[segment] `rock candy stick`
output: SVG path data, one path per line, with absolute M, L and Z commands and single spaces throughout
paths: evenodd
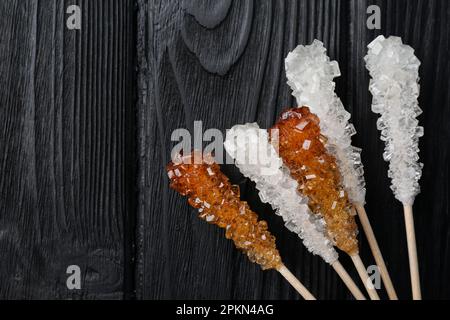
M 319 117 L 321 133 L 327 137 L 326 147 L 329 153 L 334 156 L 339 167 L 343 185 L 352 203 L 364 205 L 366 192 L 363 166 L 361 162 L 361 149 L 351 146 L 351 137 L 357 132 L 349 120 L 351 116 L 345 109 L 340 99 L 335 92 L 335 83 L 332 79 L 341 75 L 337 61 L 331 61 L 326 53 L 326 49 L 321 41 L 314 40 L 312 44 L 306 46 L 300 45 L 288 54 L 285 60 L 286 77 L 299 106 L 308 106 L 312 112 Z
M 297 181 L 291 177 L 288 170 L 283 164 L 274 147 L 270 144 L 267 131 L 259 128 L 257 123 L 249 123 L 244 125 L 236 125 L 227 131 L 226 139 L 224 146 L 230 156 L 235 160 L 235 164 L 243 175 L 255 182 L 262 202 L 270 203 L 275 212 L 283 218 L 286 227 L 300 237 L 306 247 L 311 253 L 319 255 L 322 259 L 333 267 L 357 300 L 365 300 L 364 296 L 337 259 L 338 255 L 326 233 L 325 222 L 321 217 L 312 214 L 308 206 L 308 199 L 297 191 Z
M 335 157 L 342 179 L 342 183 L 350 200 L 356 208 L 361 223 L 390 299 L 397 300 L 398 298 L 389 274 L 383 257 L 371 225 L 364 207 L 366 194 L 363 165 L 361 159 L 361 149 L 353 146 L 350 139 L 356 132 L 354 126 L 349 122 L 350 114 L 345 109 L 341 101 L 335 92 L 335 83 L 333 79 L 341 75 L 337 61 L 331 61 L 322 42 L 315 39 L 311 45 L 300 45 L 288 54 L 285 60 L 286 75 L 293 94 L 300 106 L 306 105 L 320 118 L 321 133 L 327 137 L 326 149 Z
M 189 204 L 193 207 L 198 209 L 200 218 L 225 230 L 225 237 L 233 241 L 236 247 L 245 253 L 251 261 L 260 265 L 263 270 L 270 269 L 277 269 L 303 297 L 308 300 L 315 299 L 311 293 L 292 275 L 282 262 L 275 243 L 275 238 L 267 229 L 267 222 L 258 220 L 257 214 L 250 210 L 246 202 L 239 200 L 239 187 L 231 185 L 228 179 L 221 171 L 218 165 L 213 161 L 212 157 L 205 157 L 200 164 L 194 164 L 194 158 L 202 158 L 192 156 L 182 156 L 182 162 L 178 163 L 170 162 L 167 167 L 168 176 L 171 181 L 171 187 L 182 195 L 187 196 Z
M 341 183 L 341 177 L 334 157 L 328 153 L 324 145 L 325 137 L 321 135 L 318 117 L 310 112 L 306 106 L 299 108 L 293 108 L 283 112 L 279 120 L 272 129 L 278 129 L 276 137 L 271 136 L 272 140 L 277 139 L 279 150 L 279 154 L 291 175 L 298 183 L 298 191 L 309 199 L 308 205 L 313 213 L 323 216 L 327 226 L 328 235 L 334 240 L 336 246 L 351 256 L 357 270 L 362 279 L 371 299 L 379 299 L 378 294 L 371 284 L 366 271 L 359 257 L 357 235 L 358 231 L 354 216 L 354 210 Z
M 366 66 L 372 77 L 369 88 L 373 96 L 372 111 L 381 115 L 377 122 L 377 127 L 381 132 L 381 140 L 385 141 L 386 147 L 383 156 L 384 160 L 389 162 L 389 168 L 388 175 L 392 181 L 391 187 L 396 198 L 403 203 L 407 237 L 413 299 L 421 299 L 420 283 L 412 208 L 415 197 L 420 191 L 419 181 L 421 176 L 423 164 L 419 162 L 419 151 L 418 140 L 423 134 L 423 127 L 419 126 L 416 117 L 423 112 L 418 105 L 419 87 L 419 77 L 418 70 L 421 63 L 414 54 L 414 49 L 407 45 L 403 44 L 401 38 L 392 36 L 387 39 L 383 36 L 379 36 L 368 45 L 368 53 L 365 58 Z

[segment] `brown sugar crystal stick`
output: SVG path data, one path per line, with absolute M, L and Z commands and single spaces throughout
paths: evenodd
M 359 255 L 357 235 L 358 231 L 354 216 L 354 210 L 341 183 L 341 178 L 334 157 L 329 154 L 324 146 L 326 139 L 320 132 L 319 121 L 318 117 L 310 112 L 308 107 L 290 109 L 282 113 L 280 119 L 270 131 L 271 135 L 277 131 L 277 136 L 272 136 L 272 143 L 278 146 L 278 152 L 293 178 L 298 181 L 298 191 L 309 199 L 308 205 L 313 213 L 318 214 L 324 218 L 329 237 L 333 240 L 336 246 L 350 256 L 369 295 L 372 300 L 379 300 L 379 296 L 372 284 Z
M 342 180 L 342 184 L 350 201 L 356 209 L 361 224 L 376 263 L 390 300 L 399 300 L 368 216 L 364 208 L 366 195 L 363 163 L 361 157 L 362 149 L 352 146 L 352 136 L 356 134 L 356 129 L 350 121 L 351 115 L 345 109 L 335 90 L 336 85 L 333 79 L 341 75 L 338 62 L 331 61 L 322 42 L 315 40 L 309 45 L 299 45 L 287 55 L 285 61 L 286 77 L 298 104 L 308 106 L 311 112 L 317 115 L 320 119 L 320 125 L 321 133 L 328 138 L 325 148 L 335 158 Z
M 181 161 L 176 163 L 170 162 L 167 166 L 168 175 L 171 182 L 170 187 L 182 195 L 188 197 L 188 201 L 191 206 L 198 209 L 199 217 L 209 223 L 225 229 L 225 237 L 232 240 L 237 248 L 247 255 L 250 260 L 260 265 L 263 270 L 276 269 L 297 291 L 305 300 L 315 300 L 315 298 L 297 278 L 283 264 L 275 243 L 275 238 L 267 229 L 267 223 L 262 220 L 258 221 L 258 215 L 251 210 L 246 202 L 240 200 L 239 186 L 231 185 L 228 179 L 221 171 L 219 165 L 215 163 L 212 157 L 192 154 L 181 157 Z M 195 163 L 193 159 L 202 159 L 200 163 Z

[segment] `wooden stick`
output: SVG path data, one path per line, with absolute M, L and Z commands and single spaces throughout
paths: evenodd
M 412 288 L 413 300 L 422 300 L 421 293 L 420 280 L 418 263 L 416 243 L 414 223 L 413 213 L 411 205 L 404 205 L 404 211 L 406 232 L 407 238 L 408 252 L 410 269 L 411 283 Z
M 343 267 L 339 261 L 334 261 L 331 265 L 353 295 L 357 300 L 366 300 L 365 296 L 363 294 L 354 282 L 350 276 Z
M 355 206 L 362 226 L 370 247 L 376 263 L 379 269 L 380 274 L 386 289 L 388 295 L 390 300 L 399 300 L 395 290 L 389 274 L 387 268 L 377 241 L 366 212 L 364 206 L 357 204 Z
M 303 285 L 286 267 L 283 263 L 280 268 L 276 270 L 279 271 L 283 276 L 296 290 L 305 300 L 316 300 L 316 299 Z
M 380 300 L 380 299 L 376 290 L 373 286 L 369 277 L 367 273 L 367 271 L 359 255 L 360 254 L 352 254 L 354 255 L 350 255 L 350 256 L 365 287 L 372 301 L 373 300 Z

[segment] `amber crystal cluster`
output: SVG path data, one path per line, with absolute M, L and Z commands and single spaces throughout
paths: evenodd
M 239 187 L 230 183 L 228 179 L 221 171 L 219 165 L 214 162 L 211 157 L 204 157 L 201 163 L 197 164 L 193 162 L 194 156 L 183 156 L 183 161 L 179 163 L 168 163 L 167 170 L 171 182 L 170 186 L 182 195 L 187 196 L 189 204 L 193 207 L 198 209 L 200 218 L 225 230 L 226 238 L 233 240 L 236 247 L 246 253 L 250 260 L 257 263 L 264 269 L 278 269 L 281 265 L 281 259 L 275 243 L 275 238 L 268 230 L 266 221 L 258 221 L 257 215 L 251 210 L 246 202 L 240 200 Z
M 324 145 L 326 138 L 321 135 L 318 117 L 310 112 L 308 107 L 302 107 L 285 110 L 273 129 L 278 129 L 278 137 L 272 137 L 278 139 L 279 154 L 283 161 L 298 184 L 298 191 L 308 197 L 310 209 L 315 213 L 322 215 L 326 223 L 329 236 L 334 240 L 337 247 L 349 254 L 354 254 L 358 253 L 357 230 L 353 210 L 341 182 L 341 177 L 334 157 L 329 154 Z

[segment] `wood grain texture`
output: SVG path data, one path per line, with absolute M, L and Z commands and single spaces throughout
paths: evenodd
M 1 0 L 0 8 L 0 298 L 56 299 L 116 299 L 129 298 L 148 299 L 300 299 L 297 293 L 274 271 L 263 272 L 233 248 L 221 231 L 199 220 L 183 198 L 169 189 L 164 168 L 170 157 L 172 131 L 177 128 L 193 129 L 194 120 L 203 120 L 203 129 L 218 128 L 223 132 L 235 124 L 257 121 L 262 128 L 271 126 L 282 109 L 295 104 L 285 80 L 284 58 L 297 44 L 308 44 L 315 38 L 323 41 L 331 58 L 339 62 L 343 75 L 337 79 L 337 92 L 350 112 L 358 134 L 353 137 L 355 146 L 362 147 L 367 183 L 367 211 L 400 298 L 410 299 L 410 282 L 402 208 L 390 191 L 386 164 L 382 159 L 383 144 L 375 125 L 377 116 L 370 111 L 371 97 L 367 89 L 369 77 L 363 62 L 367 44 L 379 34 L 400 36 L 413 47 L 422 63 L 420 103 L 425 112 L 419 118 L 425 129 L 420 156 L 425 165 L 421 182 L 422 190 L 414 206 L 423 298 L 450 299 L 450 225 L 449 192 L 450 90 L 449 39 L 450 3 L 445 0 L 178 0 Z M 254 186 L 231 164 L 222 169 L 241 189 L 243 199 L 269 223 L 286 265 L 318 299 L 351 299 L 350 294 L 329 266 L 307 252 L 297 237 L 285 229 L 280 218 L 274 215 L 269 206 L 261 203 Z M 76 3 L 82 7 L 82 30 L 75 31 L 66 29 L 66 7 Z M 72 263 L 82 268 L 82 291 L 68 291 L 66 269 Z M 380 5 L 382 30 L 368 30 L 366 8 L 372 4 Z M 366 265 L 375 263 L 362 233 L 359 238 L 362 258 Z M 358 277 L 349 259 L 341 254 L 341 262 L 356 281 Z
M 128 161 L 130 151 L 126 142 L 134 103 L 133 72 L 135 52 L 134 45 L 134 1 L 122 0 L 98 1 L 8 0 L 0 2 L 0 72 L 1 76 L 0 103 L 0 196 L 0 298 L 16 299 L 79 298 L 87 299 L 122 298 L 132 286 L 125 280 L 126 274 L 130 274 L 131 248 L 129 219 L 134 181 L 129 187 L 130 169 L 125 166 Z M 82 290 L 69 291 L 66 286 L 66 268 L 71 264 L 79 265 L 82 272 Z M 82 25 L 81 30 L 66 29 L 67 7 L 73 4 L 81 5 Z
M 449 116 L 449 55 L 448 49 L 450 10 L 448 1 L 359 1 L 309 0 L 287 1 L 174 1 L 157 1 L 139 0 L 138 28 L 139 86 L 139 183 L 136 290 L 138 298 L 234 298 L 251 299 L 256 298 L 299 299 L 298 295 L 274 271 L 263 272 L 234 249 L 221 232 L 199 220 L 184 199 L 169 189 L 164 167 L 170 157 L 172 131 L 177 128 L 187 128 L 192 131 L 194 120 L 203 120 L 203 129 L 217 128 L 223 131 L 235 124 L 256 121 L 263 127 L 271 126 L 282 109 L 294 104 L 284 75 L 284 56 L 298 44 L 308 44 L 315 38 L 323 41 L 331 58 L 339 61 L 343 76 L 337 79 L 337 92 L 350 112 L 358 133 L 354 138 L 354 144 L 363 148 L 368 194 L 366 207 L 399 296 L 404 299 L 410 298 L 408 262 L 401 205 L 394 198 L 390 190 L 386 164 L 382 159 L 383 146 L 375 126 L 376 116 L 370 111 L 371 97 L 367 89 L 369 77 L 363 62 L 367 44 L 379 34 L 400 36 L 413 47 L 422 63 L 420 103 L 425 112 L 419 119 L 427 132 L 421 142 L 421 158 L 425 165 L 421 192 L 415 204 L 417 237 L 424 298 L 449 298 L 447 267 L 450 254 L 448 186 Z M 253 185 L 232 166 L 222 166 L 226 174 L 241 187 L 243 199 L 269 223 L 270 230 L 276 235 L 281 254 L 286 264 L 318 299 L 350 299 L 349 294 L 329 266 L 306 251 L 297 237 L 285 229 L 280 218 L 275 216 L 267 205 L 261 203 Z M 366 9 L 371 4 L 379 5 L 382 12 L 382 29 L 375 32 L 366 28 Z M 374 263 L 367 243 L 362 233 L 359 237 L 362 257 L 367 266 Z M 357 278 L 348 258 L 341 254 L 343 265 Z

